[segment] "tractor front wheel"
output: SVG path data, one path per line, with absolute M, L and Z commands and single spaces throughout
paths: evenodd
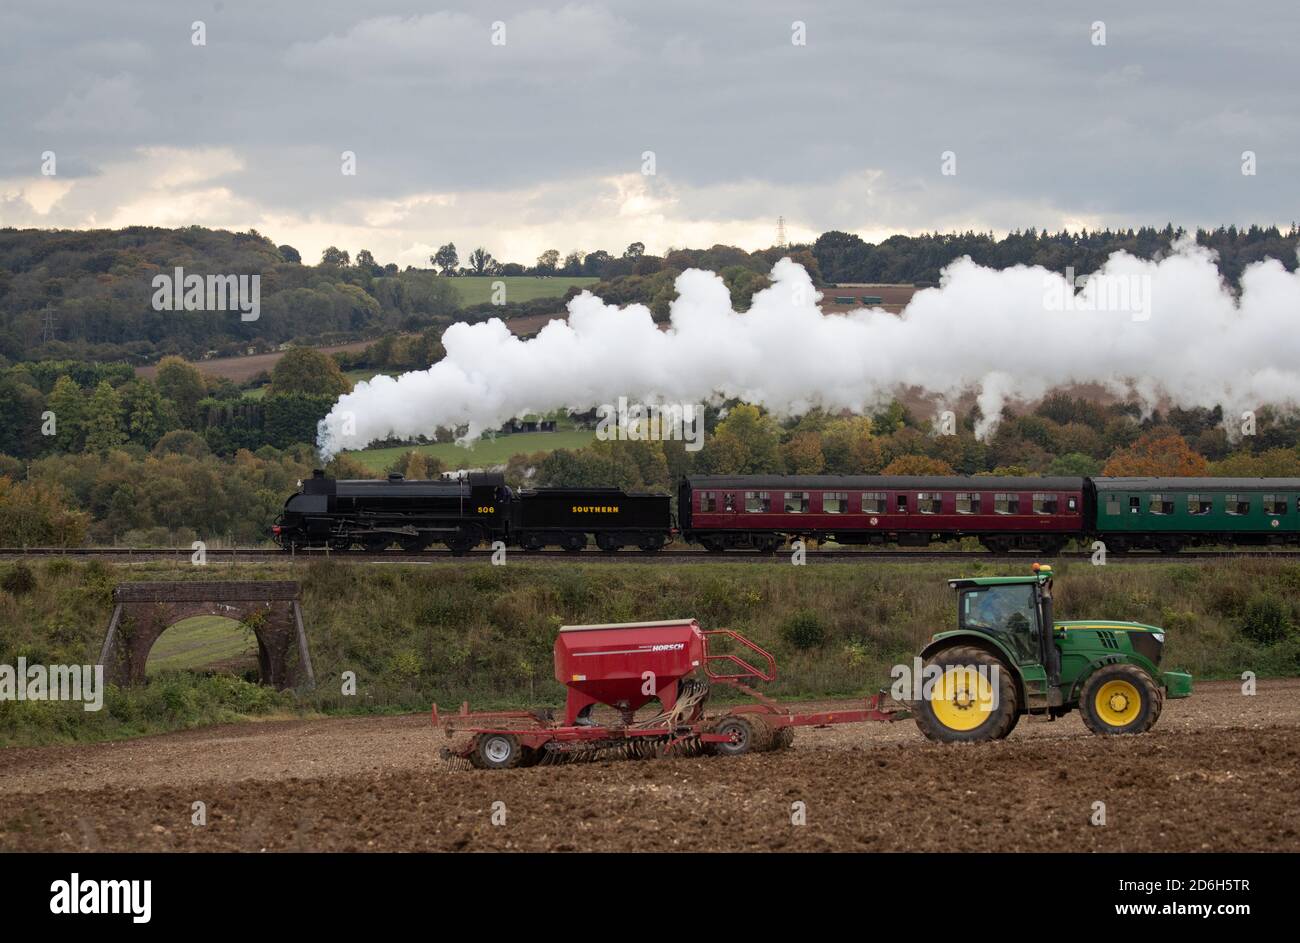
M 927 661 L 926 667 L 939 669 L 938 678 L 929 670 L 913 683 L 927 685 L 913 701 L 915 721 L 922 734 L 931 740 L 942 742 L 978 742 L 1005 738 L 1016 724 L 1019 708 L 1016 685 L 1010 669 L 999 659 L 983 649 L 969 646 L 953 646 L 938 652 Z
M 1163 694 L 1150 675 L 1135 665 L 1117 664 L 1103 667 L 1092 674 L 1084 685 L 1080 701 L 1080 707 L 1085 724 L 1096 735 L 1144 733 L 1154 725 L 1159 716 L 1163 703 Z

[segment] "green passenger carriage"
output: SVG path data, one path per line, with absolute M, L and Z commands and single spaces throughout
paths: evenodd
M 1188 478 L 1122 477 L 1092 479 L 1095 492 L 1093 530 L 1109 551 L 1122 552 L 1131 549 L 1152 549 L 1174 552 L 1187 545 L 1206 544 L 1254 545 L 1300 543 L 1300 478 Z

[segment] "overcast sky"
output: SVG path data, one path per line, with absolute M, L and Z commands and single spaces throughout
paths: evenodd
M 380 262 L 424 265 L 437 245 L 452 239 L 464 255 L 479 244 L 504 261 L 531 262 L 544 248 L 619 251 L 636 239 L 653 251 L 723 242 L 754 249 L 775 243 L 779 215 L 793 240 L 840 228 L 871 238 L 933 230 L 1279 223 L 1300 219 L 1300 123 L 1297 119 L 1300 6 L 1293 2 L 901 2 L 553 3 L 531 0 L 418 5 L 380 0 L 4 0 L 0 11 L 0 226 L 73 228 L 192 224 L 259 231 L 315 260 L 324 246 L 371 250 Z M 1242 175 L 1242 151 L 1256 152 L 1257 174 Z M 341 173 L 343 151 L 356 153 L 356 175 Z M 42 154 L 55 152 L 56 175 L 42 175 Z M 944 151 L 956 154 L 956 175 L 941 173 Z M 205 24 L 206 46 L 193 44 L 195 20 Z M 806 25 L 806 45 L 793 44 L 796 20 Z M 643 173 L 645 151 L 654 151 L 654 175 Z M 492 43 L 497 22 L 505 23 L 504 44 Z

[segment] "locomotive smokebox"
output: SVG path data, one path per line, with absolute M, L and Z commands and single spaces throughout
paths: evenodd
M 678 688 L 677 682 L 702 664 L 704 656 L 704 638 L 697 620 L 668 620 L 656 622 L 567 626 L 561 628 L 555 644 L 554 655 L 556 678 L 569 688 L 566 709 L 566 724 L 574 725 L 583 710 L 596 702 L 618 709 L 628 723 L 636 710 L 657 696 L 666 710 L 675 704 Z

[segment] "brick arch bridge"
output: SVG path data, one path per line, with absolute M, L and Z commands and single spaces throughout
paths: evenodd
M 121 583 L 114 590 L 115 608 L 99 659 L 108 682 L 121 685 L 143 683 L 149 651 L 165 630 L 183 619 L 201 615 L 220 616 L 251 624 L 257 639 L 261 682 L 280 689 L 303 684 L 315 684 L 301 613 L 299 583 L 288 581 L 162 581 Z M 296 643 L 298 657 L 295 663 L 292 657 Z

